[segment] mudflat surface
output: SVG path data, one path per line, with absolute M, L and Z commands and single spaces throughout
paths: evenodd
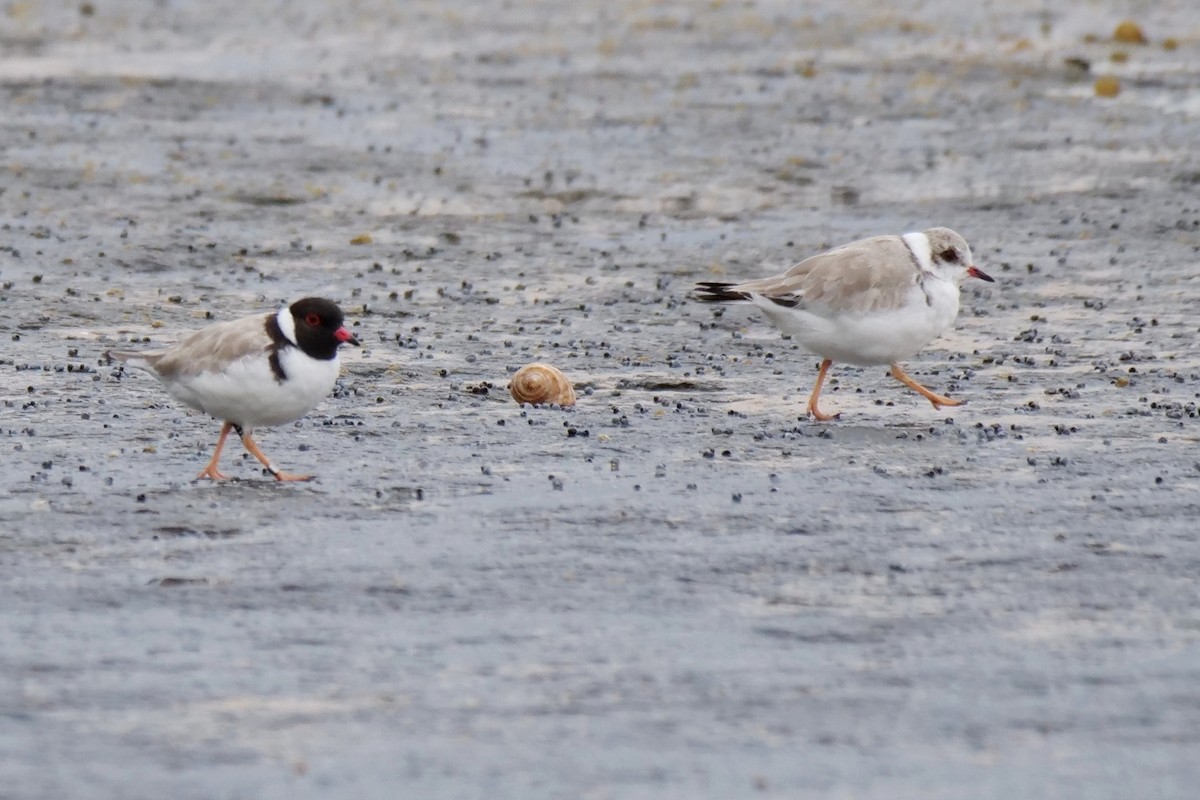
M 1200 14 L 1188 3 L 930 2 L 500 3 L 105 3 L 9 3 L 0 13 L 0 375 L 0 796 L 19 798 L 637 798 L 1193 798 L 1200 780 L 1200 491 L 1197 414 L 1200 247 Z M 837 367 L 823 403 L 842 418 L 825 426 L 801 418 L 817 362 L 746 307 L 717 311 L 687 298 L 694 281 L 759 277 L 833 243 L 934 225 L 962 231 L 996 284 L 970 283 L 957 327 L 907 365 L 915 378 L 968 404 L 939 412 L 876 369 Z M 171 342 L 208 321 L 256 313 L 310 293 L 338 300 L 367 346 L 347 353 L 338 391 L 299 424 L 262 432 L 261 443 L 283 469 L 320 474 L 313 484 L 277 485 L 232 446 L 229 484 L 195 483 L 220 425 L 176 406 L 150 377 L 104 364 L 104 349 Z M 538 359 L 564 368 L 582 394 L 575 410 L 519 408 L 503 390 L 512 369 Z M 1111 41 L 1122 15 L 1142 24 L 1148 45 Z M 1096 97 L 1097 76 L 1118 77 L 1119 96 Z

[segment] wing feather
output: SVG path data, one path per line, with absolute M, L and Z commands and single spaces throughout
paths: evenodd
M 157 353 L 144 353 L 140 354 L 158 374 L 165 378 L 191 377 L 210 372 L 218 372 L 226 368 L 229 363 L 247 356 L 263 354 L 270 349 L 272 342 L 266 330 L 266 324 L 272 315 L 264 315 L 215 324 L 195 332 L 174 346 Z
M 804 308 L 824 307 L 832 311 L 870 311 L 895 309 L 901 307 L 909 293 L 921 278 L 921 270 L 906 245 L 899 236 L 880 236 L 851 243 L 809 258 L 797 264 L 782 274 L 726 287 L 729 293 L 752 293 L 777 301 L 796 302 Z

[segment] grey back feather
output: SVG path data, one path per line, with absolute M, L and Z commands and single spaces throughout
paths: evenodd
M 109 351 L 109 358 L 131 362 L 131 366 L 142 367 L 165 379 L 194 376 L 210 372 L 219 372 L 231 362 L 247 356 L 267 353 L 272 343 L 266 331 L 266 325 L 272 314 L 255 317 L 238 319 L 212 325 L 190 335 L 177 344 L 163 350 L 139 352 L 133 351 Z
M 873 311 L 899 308 L 921 277 L 922 272 L 905 243 L 897 236 L 881 236 L 854 242 L 806 259 L 779 275 L 730 286 L 731 291 L 754 293 L 772 299 L 791 299 L 806 308 L 821 306 L 833 311 Z

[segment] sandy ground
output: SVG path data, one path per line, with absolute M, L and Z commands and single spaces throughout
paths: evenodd
M 93 3 L 8 3 L 0 11 L 0 293 L 3 454 L 0 509 L 0 796 L 18 798 L 1068 798 L 1194 798 L 1200 775 L 1200 598 L 1197 295 L 1200 290 L 1200 13 L 1191 2 L 898 2 L 148 3 L 103 0 Z M 757 277 L 833 243 L 938 224 L 964 232 L 996 283 L 968 285 L 958 326 L 908 365 L 918 380 L 969 402 L 940 412 L 875 369 L 838 368 L 824 404 L 842 418 L 825 426 L 801 418 L 817 362 L 746 307 L 717 311 L 687 298 L 694 281 Z M 104 349 L 173 341 L 208 321 L 258 312 L 311 293 L 341 302 L 367 347 L 348 353 L 338 391 L 299 424 L 263 432 L 261 443 L 283 469 L 320 474 L 312 485 L 278 485 L 231 447 L 228 484 L 194 483 L 220 426 L 171 402 L 151 378 L 105 364 Z M 511 370 L 538 359 L 563 367 L 582 394 L 575 410 L 519 409 L 503 391 Z M 1148 45 L 1111 41 L 1123 15 L 1142 24 Z M 1094 95 L 1099 75 L 1120 79 L 1117 98 Z

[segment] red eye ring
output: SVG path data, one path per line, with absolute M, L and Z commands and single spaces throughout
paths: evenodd
M 321 319 L 319 315 L 315 313 L 308 313 L 305 318 L 305 323 L 312 327 L 318 327 L 321 323 Z

